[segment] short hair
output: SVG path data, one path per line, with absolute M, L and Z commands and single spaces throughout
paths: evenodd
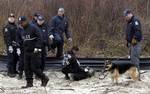
M 79 51 L 79 48 L 77 46 L 73 46 L 71 50 L 78 51 Z

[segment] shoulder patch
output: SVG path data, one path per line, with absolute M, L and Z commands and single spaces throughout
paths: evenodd
M 6 27 L 4 31 L 7 32 L 8 32 L 8 29 Z
M 139 22 L 137 21 L 135 21 L 135 25 L 139 25 Z

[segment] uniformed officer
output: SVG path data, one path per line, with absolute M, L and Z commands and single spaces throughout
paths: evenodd
M 23 16 L 19 18 L 20 23 L 24 30 L 23 36 L 23 40 L 24 56 L 24 67 L 26 79 L 27 83 L 25 87 L 24 85 L 22 88 L 26 88 L 34 86 L 33 85 L 33 74 L 34 72 L 36 76 L 40 78 L 42 83 L 41 82 L 41 86 L 46 86 L 49 80 L 49 79 L 42 71 L 40 67 L 41 65 L 41 52 L 42 48 L 41 50 L 42 41 L 39 29 L 34 25 L 29 23 L 30 22 L 28 22 L 26 17 Z
M 142 37 L 141 24 L 138 18 L 134 16 L 133 12 L 129 9 L 127 9 L 124 11 L 124 15 L 127 22 L 126 33 L 127 48 L 128 46 L 130 49 L 131 62 L 135 64 L 137 67 L 139 71 L 140 69 L 140 65 L 139 67 L 140 59 L 139 61 L 141 50 L 141 43 Z M 140 81 L 140 77 L 139 75 L 139 79 Z
M 42 55 L 41 60 L 42 58 L 41 62 L 42 62 L 41 68 L 43 72 L 45 64 L 46 54 L 46 47 L 49 51 L 49 47 L 48 34 L 48 25 L 47 25 L 43 16 L 39 16 L 37 20 L 37 25 L 40 31 L 40 33 L 42 37 L 42 53 L 41 53 Z
M 24 55 L 23 42 L 23 34 L 24 30 L 22 26 L 21 27 L 20 23 L 18 23 L 18 27 L 17 36 L 17 42 L 19 49 L 20 47 L 20 51 L 19 54 L 20 52 L 19 57 L 19 62 L 18 67 L 19 75 L 18 79 L 22 79 L 22 77 L 24 69 Z
M 20 49 L 18 48 L 17 47 L 16 36 L 17 30 L 17 26 L 15 22 L 15 17 L 13 13 L 11 13 L 8 18 L 8 24 L 5 26 L 3 31 L 5 44 L 6 44 L 8 59 L 8 63 L 7 68 L 8 66 L 8 73 L 7 71 L 8 76 L 13 77 L 15 77 L 17 72 L 16 67 L 18 59 L 18 54 L 16 53 L 19 53 L 20 55 L 19 51 L 20 53 Z
M 40 14 L 36 12 L 33 14 L 33 18 L 30 23 L 36 25 L 37 23 L 38 16 L 40 16 Z
M 72 40 L 71 35 L 68 29 L 69 27 L 68 20 L 66 16 L 64 15 L 65 11 L 64 8 L 59 8 L 58 10 L 58 14 L 52 18 L 50 25 L 50 30 L 49 34 L 50 33 L 49 37 L 52 41 L 53 39 L 53 44 L 51 46 L 52 50 L 53 49 L 57 48 L 57 55 L 55 56 L 59 57 L 63 57 L 63 50 L 64 40 L 64 36 L 63 36 L 65 32 L 65 34 L 69 42 L 73 41 Z

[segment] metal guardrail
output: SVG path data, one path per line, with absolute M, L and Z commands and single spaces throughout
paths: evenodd
M 126 58 L 78 58 L 79 62 L 80 62 L 82 67 L 84 67 L 88 66 L 95 69 L 96 70 L 101 70 L 103 67 L 106 59 L 107 60 L 112 60 L 112 62 L 119 63 L 123 63 L 130 62 L 130 59 Z M 62 66 L 62 64 L 63 58 L 47 57 L 46 60 L 46 65 L 45 63 L 46 69 L 55 69 L 60 70 Z M 145 70 L 146 69 L 150 69 L 150 58 L 141 58 L 140 61 L 140 65 L 141 69 Z M 5 66 L 6 68 L 7 60 L 7 56 L 0 56 L 0 70 L 4 69 Z

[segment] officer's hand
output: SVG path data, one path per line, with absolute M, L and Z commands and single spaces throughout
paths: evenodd
M 137 40 L 134 38 L 133 38 L 131 43 L 133 46 L 137 44 Z
M 13 48 L 14 47 L 10 46 L 9 45 L 8 50 L 10 53 L 13 53 Z
M 68 41 L 71 42 L 72 42 L 72 38 L 68 38 Z
M 18 48 L 17 49 L 17 53 L 19 57 L 21 53 L 21 50 Z
M 51 35 L 48 37 L 52 40 L 55 38 L 53 37 L 55 36 Z
M 130 43 L 128 42 L 127 41 L 126 45 L 129 49 L 130 46 Z
M 37 53 L 43 51 L 41 49 L 35 48 L 34 49 L 34 53 Z

